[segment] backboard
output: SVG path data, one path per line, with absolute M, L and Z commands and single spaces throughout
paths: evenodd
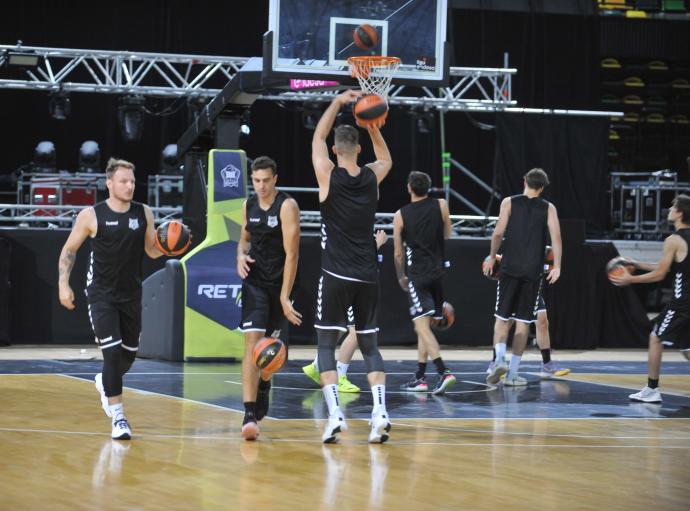
M 439 84 L 447 81 L 448 65 L 446 43 L 447 0 L 270 0 L 269 15 L 269 30 L 264 39 L 264 76 L 329 80 L 351 83 L 347 60 L 349 56 L 370 55 L 394 56 L 401 59 L 401 65 L 393 81 L 421 86 Z M 353 32 L 360 24 L 370 24 L 378 33 L 378 43 L 370 50 L 359 49 L 354 43 Z

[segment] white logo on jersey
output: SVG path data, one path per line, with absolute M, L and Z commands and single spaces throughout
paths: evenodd
M 130 218 L 129 221 L 129 228 L 133 230 L 137 230 L 139 227 L 138 219 L 136 218 Z
M 278 225 L 278 221 L 277 216 L 268 216 L 267 220 L 267 224 L 270 228 L 274 228 Z
M 223 187 L 230 187 L 237 188 L 239 185 L 239 181 L 241 174 L 241 170 L 231 164 L 229 164 L 220 171 L 220 173 L 223 183 Z
M 257 223 L 260 222 L 260 218 L 249 218 L 249 222 L 253 223 Z
M 107 226 L 118 226 L 119 224 L 119 222 L 118 221 L 114 221 L 110 222 L 111 221 L 106 221 L 105 224 Z

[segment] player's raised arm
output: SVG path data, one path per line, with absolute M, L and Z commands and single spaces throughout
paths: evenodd
M 392 167 L 392 157 L 385 141 L 378 127 L 371 125 L 366 127 L 372 142 L 375 155 L 377 159 L 375 162 L 366 165 L 375 173 L 378 185 L 385 178 Z
M 96 215 L 93 208 L 89 207 L 84 209 L 78 214 L 73 228 L 65 244 L 62 249 L 59 259 L 59 277 L 58 282 L 60 303 L 69 310 L 74 310 L 74 294 L 69 284 L 69 280 L 76 258 L 77 252 L 87 237 L 95 235 L 97 227 Z

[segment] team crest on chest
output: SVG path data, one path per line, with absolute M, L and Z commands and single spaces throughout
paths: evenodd
M 277 215 L 275 216 L 268 216 L 267 221 L 267 225 L 271 228 L 275 228 L 278 224 L 278 220 Z
M 129 221 L 129 228 L 133 230 L 137 230 L 139 227 L 138 219 L 136 218 L 130 218 Z

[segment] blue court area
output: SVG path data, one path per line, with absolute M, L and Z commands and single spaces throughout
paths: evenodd
M 524 419 L 659 418 L 690 418 L 690 396 L 663 393 L 664 404 L 633 403 L 627 399 L 632 388 L 616 385 L 615 376 L 639 375 L 639 387 L 646 382 L 646 364 L 635 362 L 574 362 L 567 365 L 572 369 L 572 374 L 562 378 L 543 379 L 539 374 L 540 364 L 525 362 L 521 367 L 521 373 L 530 383 L 525 387 L 492 386 L 484 383 L 486 362 L 452 362 L 451 366 L 459 381 L 443 396 L 434 396 L 428 393 L 412 393 L 399 390 L 400 385 L 409 379 L 416 366 L 414 361 L 387 361 L 387 406 L 392 419 L 433 418 L 483 419 L 490 418 Z M 191 400 L 238 411 L 243 410 L 241 391 L 240 363 L 177 363 L 138 359 L 130 373 L 125 376 L 125 386 L 130 389 Z M 300 371 L 306 361 L 290 361 L 282 371 L 274 376 L 269 416 L 278 419 L 297 419 L 324 418 L 327 413 L 321 390 Z M 33 360 L 29 361 L 0 361 L 0 374 L 58 374 L 91 381 L 102 365 L 100 361 Z M 371 394 L 365 390 L 358 394 L 340 394 L 341 402 L 349 418 L 368 418 L 371 410 Z M 683 362 L 666 362 L 662 368 L 662 392 L 664 376 L 690 375 L 690 364 Z M 363 362 L 354 362 L 350 368 L 350 381 L 368 390 Z M 613 382 L 599 383 L 585 381 L 588 375 L 610 375 Z M 432 383 L 436 375 L 427 374 Z

